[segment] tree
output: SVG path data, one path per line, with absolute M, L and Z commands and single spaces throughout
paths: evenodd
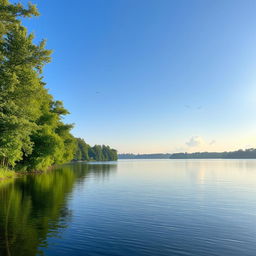
M 86 143 L 83 139 L 79 138 L 76 138 L 76 151 L 75 155 L 74 160 L 78 161 L 81 160 L 85 161 L 89 160 L 89 150 L 90 146 L 87 144 Z
M 21 23 L 20 18 L 30 17 L 39 15 L 35 5 L 29 4 L 27 9 L 20 4 L 12 4 L 7 0 L 0 0 L 0 136 L 0 165 L 9 167 L 14 166 L 18 163 L 19 167 L 24 167 L 44 169 L 53 164 L 68 161 L 73 158 L 73 152 L 75 149 L 74 137 L 69 133 L 73 125 L 67 125 L 62 122 L 62 116 L 68 114 L 61 101 L 54 101 L 52 97 L 45 88 L 42 75 L 44 65 L 50 61 L 50 57 L 51 51 L 45 49 L 45 41 L 42 41 L 37 45 L 33 43 L 34 35 L 28 33 L 26 29 Z
M 1 1 L 0 16 L 1 23 L 0 28 L 0 86 L 0 130 L 1 134 L 0 141 L 0 161 L 3 166 L 14 166 L 17 161 L 21 160 L 23 155 L 31 154 L 33 145 L 29 137 L 31 133 L 36 127 L 35 121 L 40 114 L 40 108 L 41 102 L 40 97 L 45 90 L 42 85 L 40 75 L 44 64 L 50 61 L 50 51 L 44 49 L 45 42 L 43 41 L 37 46 L 33 44 L 33 34 L 28 35 L 26 30 L 21 24 L 17 17 L 29 17 L 33 15 L 39 15 L 34 5 L 30 5 L 27 10 L 20 4 L 11 4 L 7 1 Z

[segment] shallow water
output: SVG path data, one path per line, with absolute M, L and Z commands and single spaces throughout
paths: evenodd
M 42 255 L 57 256 L 62 255 L 73 256 L 120 255 L 124 256 L 159 255 L 230 256 L 255 256 L 256 248 L 256 160 L 121 160 L 116 163 L 81 163 L 65 165 L 47 173 L 40 175 L 21 177 L 10 183 L 0 183 L 0 256 L 27 256 Z

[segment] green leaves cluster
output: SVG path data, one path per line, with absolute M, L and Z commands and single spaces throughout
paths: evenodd
M 70 161 L 73 157 L 76 145 L 75 140 L 70 133 L 72 125 L 63 124 L 62 117 L 69 113 L 63 106 L 62 101 L 55 101 L 46 89 L 43 81 L 42 72 L 44 65 L 50 61 L 50 57 L 51 51 L 45 49 L 45 41 L 41 42 L 37 45 L 33 43 L 34 35 L 28 33 L 26 29 L 21 23 L 20 18 L 36 16 L 39 14 L 35 6 L 31 4 L 26 8 L 20 4 L 12 4 L 7 0 L 0 0 L 0 166 L 11 167 L 16 166 L 23 169 L 45 169 L 54 164 Z
M 86 144 L 84 140 L 80 138 L 76 138 L 77 145 L 76 152 L 74 158 L 75 161 L 88 161 L 92 160 L 99 161 L 116 161 L 117 159 L 117 152 L 116 150 L 104 145 L 96 145 L 92 147 L 90 145 Z

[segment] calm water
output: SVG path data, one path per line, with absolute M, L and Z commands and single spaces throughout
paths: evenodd
M 10 183 L 0 183 L 0 256 L 32 256 L 36 255 L 63 256 L 73 256 L 120 255 L 124 256 L 159 255 L 230 256 L 256 256 L 256 160 L 124 160 L 117 163 L 100 163 L 88 164 L 82 163 L 66 165 L 42 175 L 22 177 Z

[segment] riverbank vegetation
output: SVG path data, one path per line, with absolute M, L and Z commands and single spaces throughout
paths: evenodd
M 69 113 L 64 107 L 62 102 L 54 99 L 45 87 L 45 82 L 42 74 L 44 65 L 51 61 L 51 51 L 46 49 L 44 40 L 35 45 L 34 40 L 34 35 L 28 32 L 26 28 L 22 25 L 21 19 L 28 18 L 40 15 L 35 5 L 29 4 L 26 9 L 21 3 L 13 4 L 6 0 L 0 0 L 0 165 L 2 176 L 5 175 L 7 169 L 12 168 L 23 171 L 38 170 L 44 170 L 53 165 L 68 162 L 74 159 L 74 155 L 77 150 L 77 141 L 71 133 L 72 124 L 67 124 L 63 122 L 63 117 Z M 89 157 L 94 159 L 99 158 L 91 156 Z

